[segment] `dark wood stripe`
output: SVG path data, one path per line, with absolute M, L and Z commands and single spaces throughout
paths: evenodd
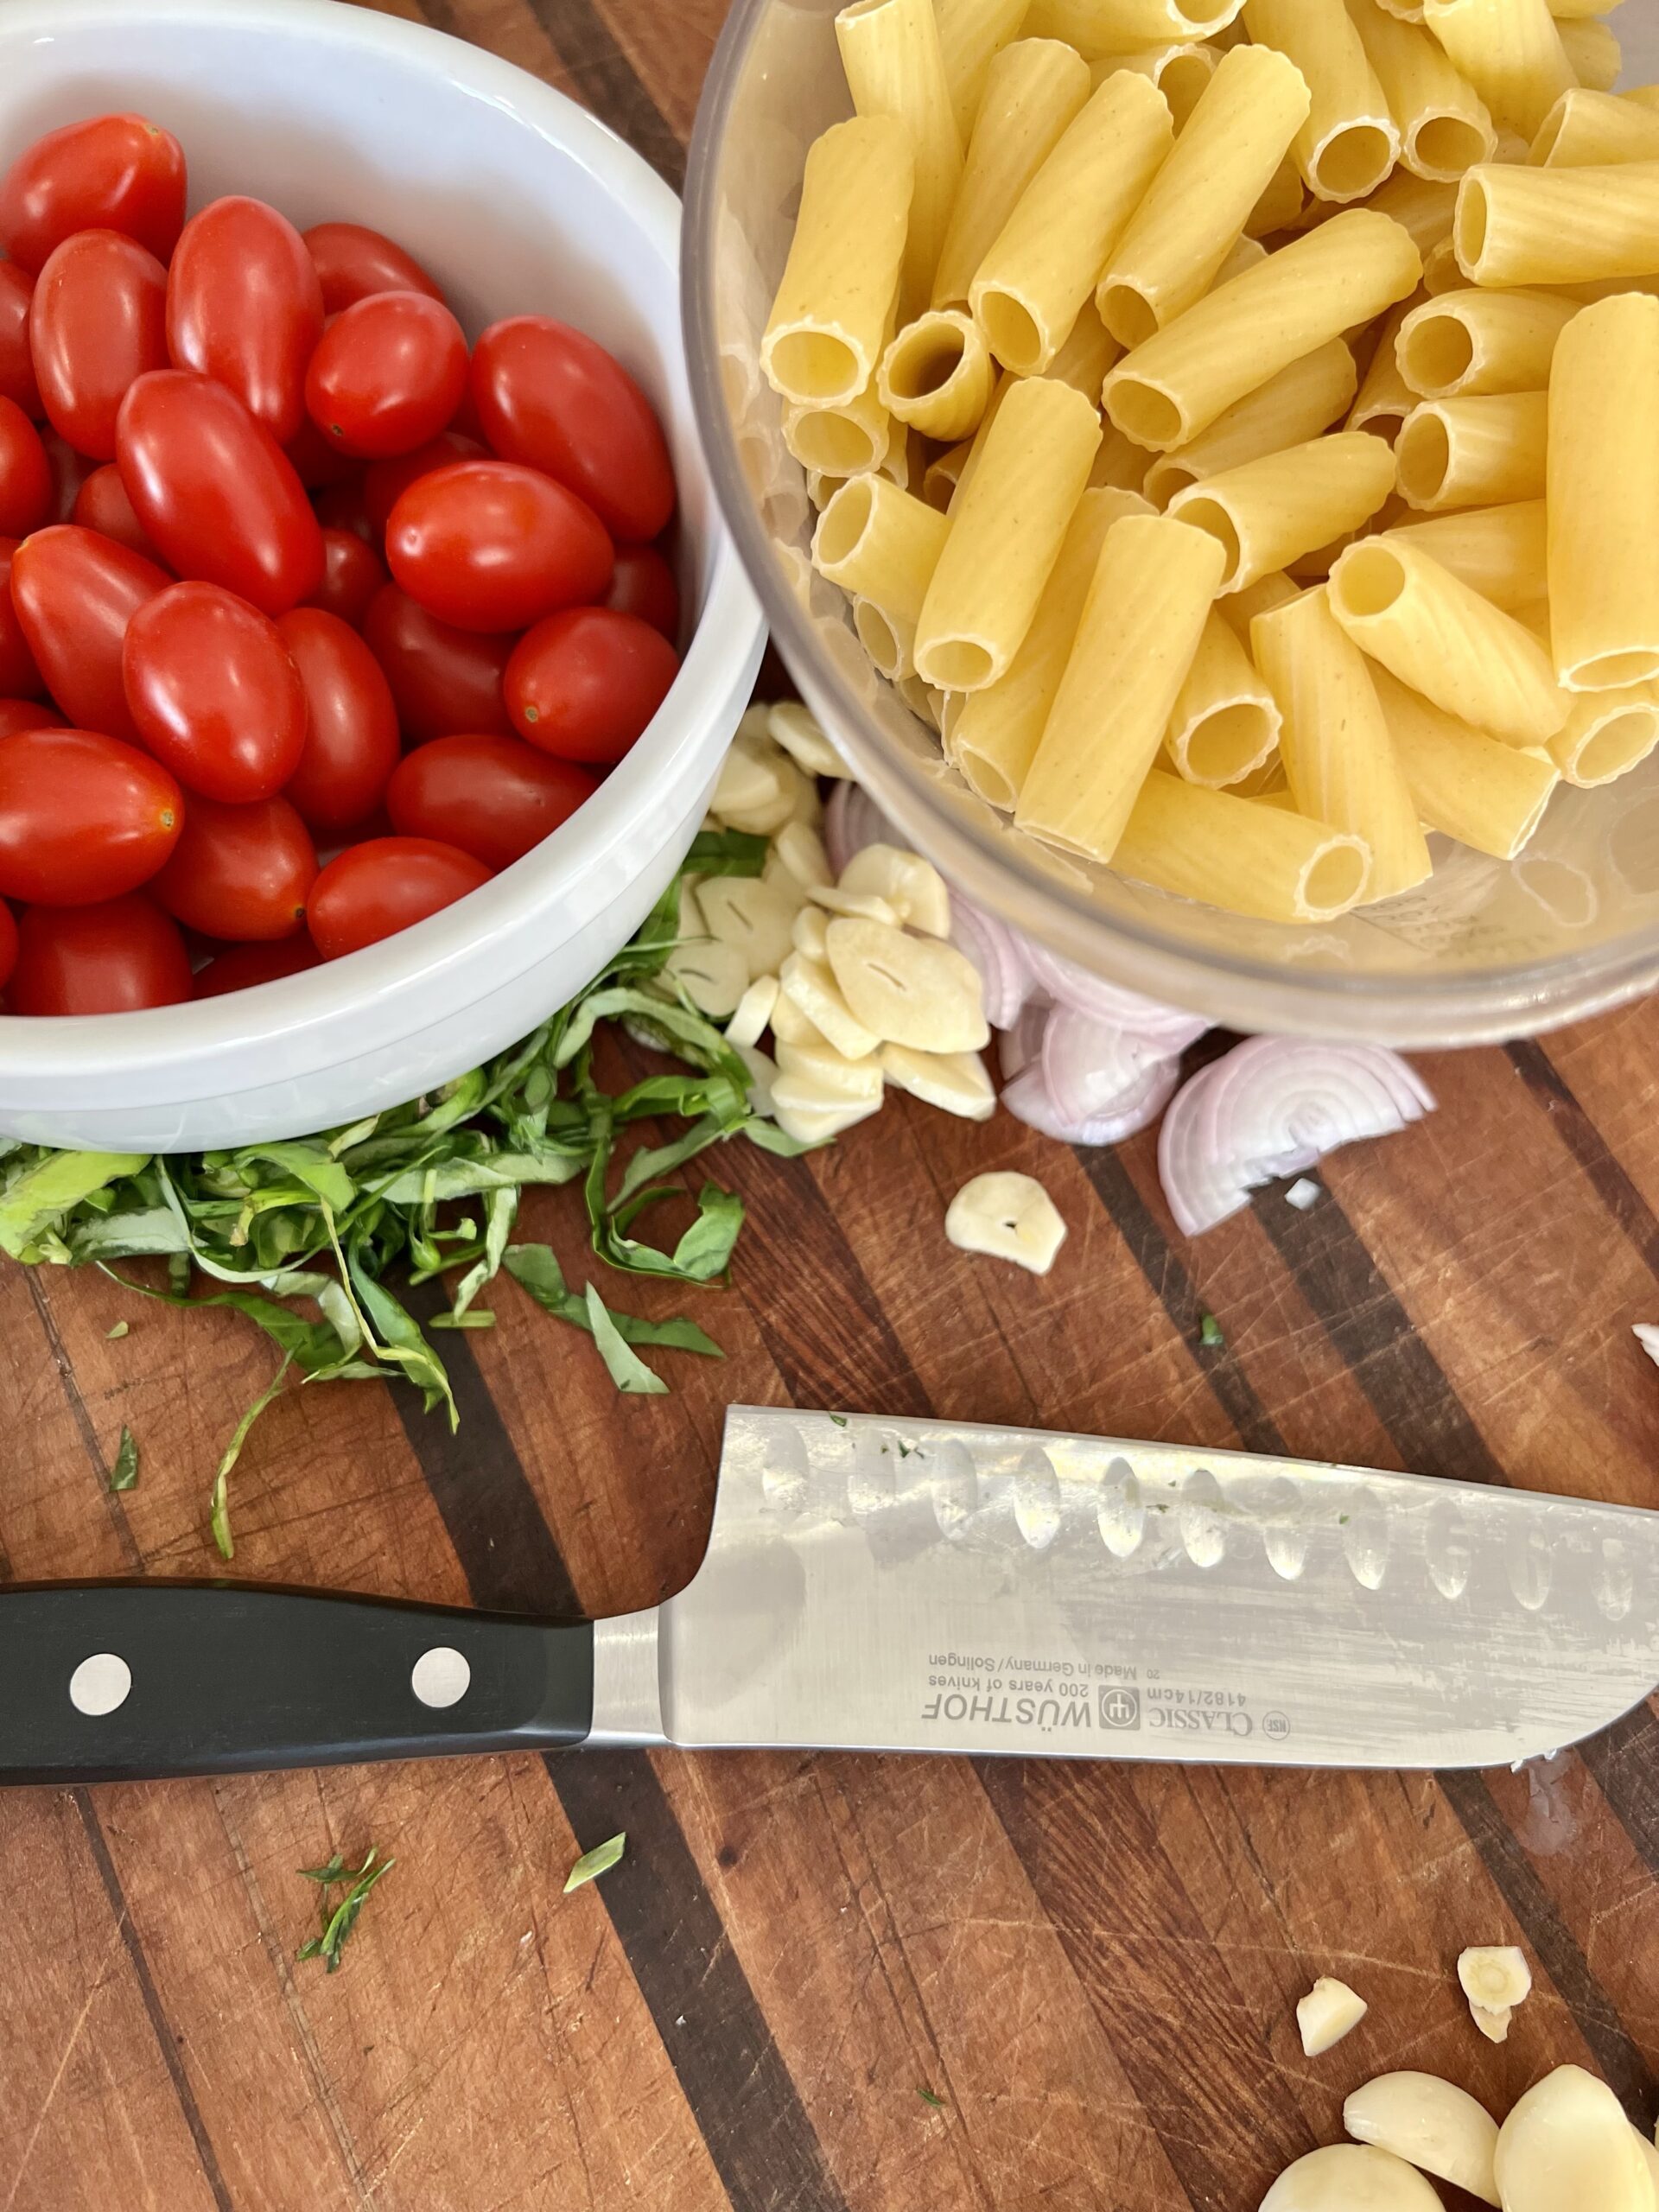
M 649 162 L 677 193 L 683 188 L 686 151 L 593 0 L 530 0 L 530 4 L 587 105 Z
M 1572 2014 L 1605 2081 L 1643 2132 L 1650 2131 L 1658 2090 L 1653 2075 L 1591 1968 L 1579 1944 L 1558 1917 L 1552 1902 L 1480 1775 L 1453 1771 L 1439 1777 L 1440 1785 Z
M 1605 1800 L 1649 1869 L 1659 1875 L 1659 1722 L 1650 1704 L 1645 1702 L 1577 1749 Z
M 628 1834 L 628 1857 L 603 1885 L 603 1901 L 734 2212 L 771 2212 L 780 2204 L 844 2212 L 844 2203 L 820 2143 L 649 1758 L 635 1753 L 578 1752 L 546 1758 L 546 1769 L 574 1832 L 585 1849 L 622 1828 Z M 447 1338 L 443 1351 L 462 1419 L 459 1435 L 423 1412 L 412 1391 L 395 1393 L 403 1422 L 477 1605 L 570 1616 L 581 1611 L 570 1575 L 465 1337 Z M 410 1307 L 426 1319 L 446 1303 L 436 1284 L 409 1295 Z
M 1543 1109 L 1554 1130 L 1606 1210 L 1651 1273 L 1659 1278 L 1659 1221 L 1619 1161 L 1614 1157 L 1563 1075 L 1537 1039 L 1525 1039 L 1507 1046 L 1507 1055 Z
M 219 2212 L 235 2212 L 234 2202 L 221 2171 L 214 2148 L 179 2056 L 177 2040 L 162 2006 L 116 1868 L 87 1790 L 77 1788 L 71 1792 L 99 1876 L 135 1975 L 155 2039 L 197 2152 L 201 2170 Z

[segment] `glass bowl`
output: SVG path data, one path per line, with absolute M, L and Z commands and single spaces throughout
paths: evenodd
M 682 249 L 682 288 L 692 392 L 716 491 L 785 658 L 806 699 L 884 811 L 971 897 L 1100 976 L 1240 1028 L 1435 1046 L 1482 1043 L 1537 1031 L 1632 997 L 1659 982 L 1659 752 L 1621 782 L 1594 791 L 1560 787 L 1530 846 L 1510 864 L 1434 836 L 1435 874 L 1421 888 L 1332 924 L 1302 927 L 1255 922 L 1166 895 L 1040 848 L 973 794 L 943 759 L 936 734 L 873 670 L 854 633 L 844 594 L 814 574 L 807 555 L 814 520 L 802 467 L 784 448 L 779 403 L 759 371 L 759 343 L 788 248 L 806 149 L 818 132 L 851 111 L 833 37 L 836 0 L 734 0 L 707 78 L 691 149 Z M 1630 81 L 1659 75 L 1659 10 L 1622 29 Z

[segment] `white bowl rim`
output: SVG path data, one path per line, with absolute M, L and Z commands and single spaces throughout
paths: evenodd
M 697 750 L 704 716 L 727 684 L 726 673 L 765 632 L 764 618 L 710 486 L 702 609 L 674 683 L 651 725 L 575 817 L 529 855 L 455 905 L 359 953 L 249 990 L 135 1013 L 97 1016 L 0 1017 L 0 1076 L 36 1084 L 60 1079 L 102 1079 L 234 1051 L 253 1039 L 278 1051 L 361 1007 L 431 980 L 489 938 L 518 954 L 500 981 L 534 965 L 544 950 L 530 925 L 543 912 L 578 901 L 585 883 L 625 850 L 636 828 L 631 795 L 636 783 L 671 778 L 681 754 Z M 623 138 L 577 103 L 515 65 L 433 28 L 328 0 L 239 0 L 232 19 L 237 31 L 300 29 L 340 48 L 363 48 L 435 67 L 460 88 L 513 114 L 575 159 L 612 197 L 626 204 L 659 254 L 668 282 L 677 283 L 681 204 L 671 188 Z M 132 0 L 0 0 L 0 39 L 36 29 L 44 38 L 132 19 Z M 145 0 L 144 27 L 227 26 L 224 0 Z

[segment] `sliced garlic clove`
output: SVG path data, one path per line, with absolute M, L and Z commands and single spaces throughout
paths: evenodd
M 780 991 L 805 1014 L 830 1045 L 851 1060 L 874 1054 L 881 1039 L 856 1019 L 829 966 L 798 951 L 792 952 L 779 971 Z
M 1310 2058 L 1322 2055 L 1347 2036 L 1364 2017 L 1369 2006 L 1351 1987 L 1335 1978 L 1320 1977 L 1295 2008 L 1304 2054 Z
M 827 1041 L 817 1026 L 782 990 L 780 983 L 779 995 L 772 1011 L 770 1024 L 777 1044 L 824 1045 Z
M 753 1046 L 735 1042 L 734 1048 L 747 1070 L 751 1079 L 749 1103 L 754 1113 L 769 1117 L 772 1113 L 772 1088 L 778 1077 L 778 1068 L 771 1058 Z M 728 1041 L 732 1042 L 728 1027 Z
M 849 780 L 852 772 L 808 709 L 795 701 L 774 704 L 768 711 L 767 726 L 769 734 L 807 774 Z
M 921 1051 L 945 1052 L 981 1050 L 988 1041 L 979 972 L 957 948 L 937 939 L 912 936 L 875 921 L 837 918 L 829 924 L 826 938 L 829 967 L 854 1016 L 882 1041 L 906 1045 Z
M 852 1105 L 830 1111 L 804 1112 L 779 1104 L 776 1106 L 772 1117 L 779 1128 L 799 1143 L 812 1145 L 828 1142 L 879 1109 Z
M 814 887 L 807 894 L 813 904 L 829 913 L 879 922 L 889 927 L 900 927 L 902 919 L 897 909 L 879 895 L 850 892 L 846 889 L 843 884 Z
M 988 1072 L 977 1053 L 935 1054 L 918 1052 L 907 1046 L 887 1043 L 878 1055 L 884 1076 L 893 1085 L 942 1110 L 976 1122 L 989 1120 L 995 1111 L 996 1096 Z
M 776 974 L 758 976 L 747 987 L 725 1028 L 726 1042 L 739 1049 L 755 1047 L 771 1021 L 780 989 Z
M 699 890 L 699 901 L 710 937 L 736 948 L 745 957 L 749 982 L 762 975 L 775 974 L 792 948 L 791 930 L 797 910 L 796 903 L 760 877 L 716 877 L 704 880 Z
M 1495 2156 L 1495 2178 L 1504 2212 L 1652 2212 L 1654 2195 L 1641 2147 L 1613 2091 L 1579 2067 L 1560 2067 L 1522 2096 L 1500 2130 Z
M 1338 2145 L 1307 2154 L 1282 2172 L 1261 2202 L 1259 2212 L 1444 2212 L 1441 2200 L 1431 2183 L 1404 2161 L 1382 2150 L 1365 2145 Z
M 877 1057 L 851 1060 L 827 1044 L 801 1046 L 779 1041 L 777 1050 L 778 1065 L 784 1076 L 813 1095 L 811 1105 L 829 1109 L 849 1103 L 880 1104 L 885 1079 Z
M 973 1178 L 953 1198 L 945 1217 L 946 1239 L 961 1250 L 1006 1259 L 1037 1274 L 1046 1274 L 1066 1235 L 1065 1224 L 1043 1186 L 1027 1174 L 995 1171 Z
M 862 849 L 850 859 L 839 880 L 842 893 L 878 896 L 894 910 L 900 922 L 929 936 L 948 936 L 950 924 L 950 893 L 942 875 L 923 855 L 877 842 Z
M 828 918 L 821 908 L 810 902 L 798 909 L 791 925 L 791 948 L 808 958 L 820 962 L 826 962 Z
M 821 830 L 824 816 L 824 807 L 818 784 L 813 777 L 797 772 L 793 804 L 785 826 L 793 823 L 817 830 Z
M 682 939 L 706 938 L 709 933 L 697 894 L 701 878 L 683 874 L 678 880 L 677 899 L 677 936 Z
M 776 833 L 768 862 L 769 872 L 775 863 L 804 892 L 815 887 L 827 886 L 834 878 L 823 838 L 804 823 L 791 821 Z
M 665 959 L 661 976 L 680 988 L 700 1011 L 718 1020 L 734 1014 L 749 982 L 747 963 L 736 949 L 709 938 L 677 945 Z
M 1507 2041 L 1513 2012 L 1509 2007 L 1493 2009 L 1472 2003 L 1470 2008 L 1473 2022 L 1479 2031 L 1487 2040 L 1496 2044 L 1502 2044 Z
M 850 1115 L 855 1122 L 878 1112 L 882 1103 L 880 1090 L 874 1097 L 863 1099 L 843 1097 L 823 1090 L 805 1077 L 780 1072 L 772 1089 L 774 1115 L 779 1110 L 806 1116 Z
M 736 736 L 748 741 L 751 746 L 764 750 L 771 744 L 770 719 L 772 709 L 768 704 L 755 702 L 744 709 L 738 723 Z
M 1466 1948 L 1459 1956 L 1457 1970 L 1460 1984 L 1470 2004 L 1491 2011 L 1512 2010 L 1530 1994 L 1533 1978 L 1525 1955 L 1517 1946 Z
M 755 817 L 777 813 L 776 827 L 787 819 L 794 794 L 784 772 L 791 766 L 764 737 L 758 741 L 740 730 L 721 767 L 709 805 L 709 811 L 721 824 L 749 830 Z
M 1389 2151 L 1422 2171 L 1461 2189 L 1495 2207 L 1500 2203 L 1494 2176 L 1494 2156 L 1498 2133 L 1497 2125 L 1483 2106 L 1461 2088 L 1433 2075 L 1400 2070 L 1375 2077 L 1347 2097 L 1343 2112 L 1344 2128 L 1357 2141 Z

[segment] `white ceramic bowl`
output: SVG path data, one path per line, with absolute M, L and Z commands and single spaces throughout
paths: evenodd
M 612 348 L 644 385 L 662 416 L 678 478 L 683 599 L 696 620 L 679 677 L 653 723 L 593 800 L 536 851 L 455 906 L 364 953 L 290 979 L 197 1005 L 115 1017 L 0 1020 L 0 1132 L 36 1141 L 135 1150 L 190 1149 L 315 1131 L 420 1094 L 506 1046 L 581 988 L 641 921 L 688 847 L 754 677 L 764 641 L 763 620 L 720 518 L 697 442 L 677 321 L 678 201 L 644 162 L 594 118 L 527 74 L 464 43 L 366 10 L 309 0 L 0 0 L 0 165 L 46 129 L 111 108 L 143 111 L 176 134 L 188 156 L 191 207 L 235 190 L 269 198 L 302 227 L 334 217 L 380 226 L 407 245 L 439 280 L 471 334 L 506 313 L 545 312 L 575 324 Z

